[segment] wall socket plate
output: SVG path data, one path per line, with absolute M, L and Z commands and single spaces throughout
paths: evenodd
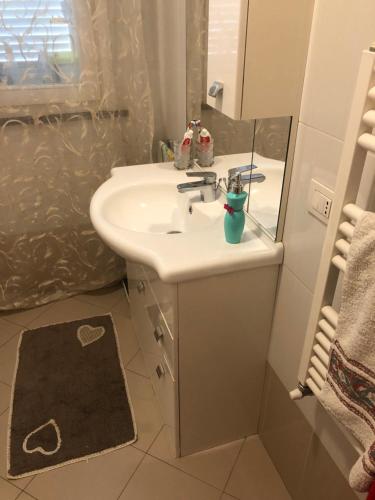
M 312 179 L 310 185 L 308 200 L 308 211 L 313 215 L 327 225 L 329 218 L 330 214 L 333 200 L 334 196 L 334 191 L 325 186 L 314 179 Z

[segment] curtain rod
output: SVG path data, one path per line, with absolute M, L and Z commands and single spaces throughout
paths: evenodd
M 0 117 L 0 127 L 9 121 L 8 126 L 25 124 L 28 125 L 32 125 L 36 122 L 41 122 L 45 124 L 49 124 L 54 121 L 75 121 L 82 118 L 86 120 L 92 120 L 94 114 L 96 119 L 105 119 L 121 117 L 127 117 L 130 113 L 125 109 L 118 110 L 98 111 L 94 113 L 88 111 L 84 111 L 61 113 L 42 115 L 34 119 L 31 115 L 21 116 Z

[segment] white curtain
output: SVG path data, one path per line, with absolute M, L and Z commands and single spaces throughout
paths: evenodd
M 151 2 L 139 0 L 0 0 L 0 309 L 31 307 L 87 290 L 101 287 L 120 279 L 124 273 L 124 263 L 103 244 L 92 227 L 89 217 L 89 202 L 94 191 L 110 174 L 111 167 L 149 162 L 153 159 L 152 148 L 159 135 L 155 131 L 155 102 L 158 97 L 160 83 L 155 68 L 151 68 L 145 49 L 152 24 L 144 18 L 152 13 Z

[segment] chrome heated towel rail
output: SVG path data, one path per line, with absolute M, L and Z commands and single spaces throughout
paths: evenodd
M 307 329 L 298 375 L 298 387 L 290 392 L 291 399 L 300 399 L 309 394 L 318 396 L 326 380 L 331 344 L 335 334 L 338 320 L 338 312 L 334 307 L 334 296 L 340 273 L 346 272 L 346 262 L 355 225 L 361 216 L 363 210 L 355 204 L 368 151 L 375 153 L 375 75 L 374 71 L 375 61 L 375 45 L 363 52 L 355 91 L 343 148 L 335 191 L 335 197 L 325 239 Z

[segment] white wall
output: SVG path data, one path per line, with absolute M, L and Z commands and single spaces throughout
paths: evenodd
M 326 226 L 307 212 L 306 200 L 310 181 L 312 177 L 334 189 L 339 161 L 362 50 L 375 41 L 375 0 L 317 0 L 314 14 L 293 171 L 284 236 L 285 254 L 276 307 L 269 357 L 270 363 L 288 390 L 296 386 L 298 368 Z M 345 475 L 348 471 L 356 455 L 335 424 L 317 402 L 315 398 L 304 398 L 299 405 L 330 454 Z M 367 171 L 375 170 L 374 160 Z

